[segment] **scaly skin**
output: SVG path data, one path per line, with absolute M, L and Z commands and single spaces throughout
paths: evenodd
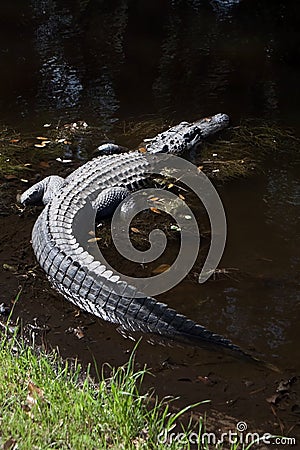
M 35 223 L 32 234 L 32 243 L 34 252 L 39 263 L 56 289 L 67 299 L 80 308 L 105 320 L 119 324 L 126 330 L 152 333 L 168 338 L 196 344 L 210 344 L 224 347 L 233 350 L 241 355 L 248 356 L 244 351 L 227 339 L 208 330 L 165 305 L 148 296 L 140 296 L 135 287 L 128 284 L 98 261 L 84 247 L 77 224 L 82 222 L 82 218 L 95 217 L 93 206 L 99 194 L 107 188 L 121 186 L 132 192 L 149 181 L 147 172 L 150 168 L 147 155 L 139 152 L 126 153 L 99 157 L 88 162 L 73 172 L 66 180 L 56 177 L 52 186 L 51 177 L 30 188 L 21 196 L 22 204 L 35 204 L 42 200 L 47 204 Z M 229 117 L 223 115 L 218 115 L 197 122 L 197 126 L 183 123 L 152 139 L 146 141 L 147 149 L 151 154 L 160 150 L 177 153 L 196 145 L 205 137 L 227 126 Z M 101 204 L 96 207 L 101 210 Z

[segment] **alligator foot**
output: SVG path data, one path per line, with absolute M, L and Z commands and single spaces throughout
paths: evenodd
M 61 176 L 52 175 L 45 178 L 39 182 L 35 184 L 28 189 L 21 195 L 20 202 L 24 205 L 45 205 L 49 203 L 52 199 L 60 190 L 64 185 L 65 181 Z
M 130 193 L 128 189 L 124 187 L 116 186 L 104 189 L 97 197 L 93 204 L 94 209 L 95 207 L 96 213 L 96 221 L 112 216 L 112 215 L 118 206 Z

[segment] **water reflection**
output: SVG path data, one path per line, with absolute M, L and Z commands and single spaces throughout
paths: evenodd
M 118 119 L 117 113 L 120 107 L 120 103 L 116 89 L 116 83 L 123 65 L 125 57 L 124 52 L 124 37 L 127 25 L 128 17 L 128 9 L 127 0 L 121 0 L 114 3 L 111 7 L 99 14 L 99 5 L 95 2 L 90 2 L 88 14 L 85 26 L 84 47 L 83 51 L 86 52 L 85 66 L 86 70 L 84 82 L 85 89 L 82 100 L 83 109 L 92 111 L 94 116 L 105 131 L 109 131 Z
M 104 13 L 99 14 L 97 2 L 80 2 L 81 9 L 66 6 L 58 1 L 32 0 L 31 5 L 34 13 L 35 35 L 35 47 L 39 56 L 40 66 L 40 78 L 37 96 L 38 109 L 51 109 L 57 113 L 68 111 L 69 117 L 72 109 L 74 115 L 86 110 L 91 114 L 97 115 L 104 129 L 108 131 L 116 120 L 116 113 L 119 108 L 119 102 L 115 87 L 115 79 L 124 60 L 123 43 L 127 20 L 127 1 L 121 0 Z
M 76 35 L 79 32 L 74 21 L 71 11 L 66 8 L 59 8 L 56 0 L 33 0 L 31 4 L 33 11 L 36 25 L 35 36 L 35 47 L 40 59 L 40 80 L 38 92 L 38 99 L 40 107 L 61 110 L 67 108 L 74 108 L 79 105 L 80 97 L 83 88 L 80 78 L 80 64 L 73 65 L 66 54 L 65 47 L 65 38 L 70 39 L 76 39 Z
M 154 113 L 160 116 L 166 114 L 189 118 L 214 112 L 222 108 L 237 118 L 250 115 L 277 119 L 293 112 L 290 108 L 298 109 L 299 92 L 292 87 L 299 77 L 299 70 L 296 60 L 298 50 L 295 20 L 296 14 L 282 2 L 270 5 L 260 1 L 253 6 L 252 2 L 233 0 L 175 0 L 166 4 L 156 3 L 146 4 L 142 1 L 118 0 L 108 3 L 97 0 L 66 2 L 59 0 L 32 0 L 27 4 L 18 2 L 9 15 L 17 24 L 15 36 L 9 32 L 7 24 L 0 29 L 1 40 L 3 44 L 3 65 L 7 70 L 0 75 L 3 85 L 10 85 L 1 98 L 3 106 L 0 111 L 4 117 L 8 106 L 14 116 L 20 111 L 29 118 L 37 113 L 65 115 L 74 120 L 82 118 L 88 122 L 96 120 L 108 129 L 121 117 Z
M 231 18 L 234 11 L 233 12 L 234 7 L 240 3 L 240 0 L 211 0 L 210 4 L 211 3 L 215 12 L 220 20 L 223 20 Z
M 267 191 L 265 196 L 266 208 L 265 212 L 266 218 L 266 222 L 279 228 L 284 240 L 289 241 L 292 239 L 297 243 L 300 239 L 299 227 L 300 223 L 300 217 L 299 210 L 296 208 L 300 206 L 300 185 L 299 180 L 292 171 L 286 168 L 278 167 L 269 172 L 268 180 Z M 294 219 L 291 221 L 291 216 Z

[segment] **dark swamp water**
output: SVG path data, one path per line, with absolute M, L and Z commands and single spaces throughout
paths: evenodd
M 166 122 L 194 119 L 221 111 L 230 114 L 233 126 L 248 118 L 255 118 L 257 123 L 271 121 L 282 127 L 293 127 L 298 137 L 300 132 L 299 93 L 298 82 L 300 74 L 298 17 L 300 10 L 297 2 L 242 1 L 137 1 L 54 1 L 33 0 L 1 3 L 1 22 L 0 123 L 33 137 L 45 133 L 44 123 L 61 124 L 83 120 L 101 130 L 102 139 L 122 140 L 121 131 L 123 121 L 162 120 Z M 298 324 L 300 308 L 298 282 L 300 270 L 299 243 L 299 155 L 286 147 L 265 160 L 262 172 L 245 179 L 239 179 L 218 185 L 218 191 L 224 203 L 228 224 L 228 240 L 220 268 L 233 268 L 239 270 L 200 285 L 188 280 L 159 298 L 209 328 L 228 337 L 238 344 L 279 367 L 283 373 L 276 373 L 217 352 L 140 343 L 137 357 L 138 366 L 146 363 L 154 375 L 146 381 L 161 395 L 179 396 L 178 406 L 209 399 L 212 405 L 198 408 L 212 416 L 217 411 L 248 422 L 254 432 L 257 428 L 293 435 L 299 434 L 299 384 L 296 379 L 300 369 Z M 19 179 L 1 180 L 0 283 L 0 301 L 9 304 L 22 286 L 22 293 L 14 312 L 47 348 L 58 346 L 63 357 L 77 357 L 85 364 L 95 359 L 100 367 L 106 361 L 113 365 L 125 362 L 135 343 L 116 332 L 115 327 L 77 311 L 53 291 L 35 264 L 30 243 L 31 228 L 37 216 L 34 210 L 22 213 L 8 205 L 16 203 L 16 195 L 27 187 Z M 48 158 L 37 170 L 42 175 L 74 169 L 80 160 L 74 155 L 74 161 L 68 167 Z M 279 381 L 292 379 L 286 394 L 274 397 Z M 29 154 L 25 149 L 18 159 L 23 163 L 31 163 Z M 76 326 L 83 328 L 84 338 L 72 331 Z M 131 134 L 131 146 L 136 146 L 141 139 Z M 16 270 L 4 270 L 3 264 L 14 266 Z M 44 162 L 48 157 L 41 153 L 37 158 Z M 29 183 L 34 181 L 35 173 L 30 175 Z

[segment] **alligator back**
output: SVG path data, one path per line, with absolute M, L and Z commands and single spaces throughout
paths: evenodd
M 76 306 L 107 321 L 119 324 L 125 330 L 152 333 L 168 338 L 196 344 L 212 344 L 228 348 L 242 355 L 247 354 L 227 339 L 208 330 L 151 297 L 143 295 L 94 257 L 91 253 L 85 249 L 84 238 L 80 236 L 77 223 L 85 224 L 85 229 L 80 231 L 86 236 L 89 228 L 94 226 L 93 220 L 89 224 L 87 218 L 93 218 L 92 202 L 100 191 L 110 186 L 124 186 L 133 190 L 146 182 L 149 163 L 146 156 L 138 152 L 128 154 L 106 156 L 92 160 L 72 173 L 52 201 L 48 203 L 38 218 L 33 229 L 32 238 L 33 248 L 39 263 L 46 273 L 54 287 Z

